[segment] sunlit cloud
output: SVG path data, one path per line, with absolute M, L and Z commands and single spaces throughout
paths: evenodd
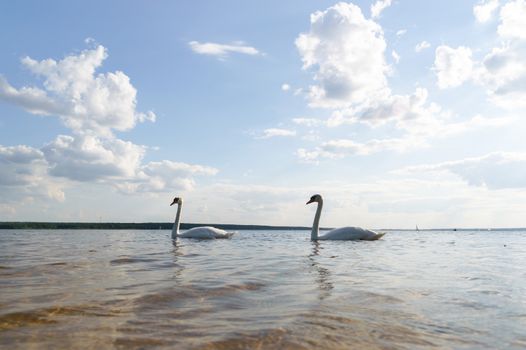
M 33 114 L 57 117 L 71 131 L 72 135 L 59 135 L 53 140 L 38 148 L 23 145 L 6 147 L 0 145 L 0 163 L 5 163 L 1 168 L 0 184 L 5 201 L 8 196 L 12 198 L 34 196 L 44 192 L 52 199 L 64 200 L 66 188 L 75 182 L 101 183 L 120 190 L 126 186 L 131 194 L 134 189 L 138 191 L 157 191 L 168 188 L 191 188 L 194 182 L 194 175 L 214 175 L 218 170 L 200 166 L 162 161 L 163 167 L 157 166 L 155 162 L 142 164 L 148 147 L 118 138 L 114 132 L 131 130 L 140 122 L 148 121 L 155 122 L 156 117 L 153 112 L 139 112 L 136 108 L 137 91 L 126 74 L 120 71 L 103 73 L 97 72 L 108 56 L 106 47 L 99 46 L 69 55 L 58 61 L 51 58 L 39 61 L 26 56 L 22 60 L 23 66 L 44 80 L 41 87 L 32 85 L 15 88 L 4 78 L 0 76 L 0 98 Z M 184 166 L 195 171 L 181 171 Z M 168 175 L 171 171 L 171 180 L 167 180 Z M 156 174 L 156 170 L 166 175 Z
M 526 153 L 499 152 L 495 152 L 482 156 L 434 164 L 409 167 L 399 171 L 404 173 L 427 172 L 449 172 L 458 176 L 467 183 L 472 186 L 483 186 L 492 189 L 519 188 L 526 188 Z
M 456 49 L 443 45 L 437 48 L 435 62 L 433 69 L 437 76 L 437 83 L 440 88 L 450 88 L 458 86 L 469 80 L 485 88 L 489 101 L 499 107 L 509 110 L 517 109 L 526 107 L 526 92 L 524 88 L 526 80 L 526 66 L 523 59 L 526 55 L 526 26 L 522 20 L 526 15 L 526 2 L 521 0 L 507 2 L 500 10 L 500 21 L 497 31 L 501 41 L 499 46 L 493 47 L 481 61 L 472 59 L 472 49 L 461 46 Z
M 249 55 L 257 55 L 262 54 L 255 47 L 248 46 L 241 42 L 237 42 L 232 44 L 222 44 L 209 42 L 201 43 L 197 41 L 192 41 L 188 43 L 191 49 L 196 53 L 206 55 L 215 56 L 220 58 L 224 58 L 228 57 L 231 53 L 235 53 Z
M 415 46 L 415 52 L 419 53 L 420 52 L 426 49 L 431 47 L 431 44 L 428 42 L 424 40 Z
M 473 12 L 475 17 L 478 22 L 483 23 L 487 22 L 491 20 L 494 12 L 499 6 L 499 0 L 483 0 L 473 7 Z
M 371 17 L 374 18 L 378 18 L 383 10 L 384 10 L 388 7 L 391 6 L 391 0 L 379 0 L 372 4 L 371 7 Z
M 277 128 L 269 128 L 264 130 L 259 134 L 254 137 L 257 139 L 267 139 L 275 137 L 289 137 L 296 136 L 296 131 L 294 130 L 285 129 Z
M 471 49 L 461 46 L 455 49 L 442 44 L 436 49 L 433 69 L 436 73 L 438 79 L 437 84 L 441 89 L 458 86 L 472 77 L 473 65 Z
M 407 33 L 407 29 L 401 29 L 397 31 L 396 34 L 397 37 L 400 37 L 406 34 Z
M 391 53 L 393 60 L 394 58 L 394 62 L 397 64 L 399 63 L 401 58 L 399 54 L 394 50 L 393 49 Z

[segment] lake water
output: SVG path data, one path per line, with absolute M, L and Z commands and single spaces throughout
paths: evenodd
M 308 231 L 240 231 L 230 240 L 205 241 L 181 239 L 172 244 L 169 231 L 39 230 L 0 230 L 0 347 L 13 349 L 46 348 L 166 348 L 189 349 L 332 349 L 367 348 L 371 349 L 416 348 L 526 348 L 526 231 L 422 231 L 418 232 L 390 231 L 382 240 L 370 242 L 334 241 L 311 242 Z

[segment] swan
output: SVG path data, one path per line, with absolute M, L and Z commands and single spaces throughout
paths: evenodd
M 183 233 L 179 233 L 180 219 L 182 208 L 183 203 L 183 199 L 176 196 L 170 206 L 177 204 L 178 206 L 177 212 L 172 230 L 171 239 L 182 238 L 210 239 L 230 238 L 235 232 L 229 232 L 214 227 L 208 226 L 197 227 L 187 230 Z
M 318 204 L 311 232 L 311 241 L 322 240 L 377 240 L 386 234 L 384 233 L 378 233 L 374 231 L 357 227 L 342 227 L 331 230 L 321 236 L 318 235 L 319 231 L 319 224 L 323 203 L 322 195 L 314 194 L 306 204 L 317 202 Z

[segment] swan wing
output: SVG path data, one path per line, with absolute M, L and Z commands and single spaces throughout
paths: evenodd
M 374 231 L 357 227 L 344 227 L 340 228 L 334 229 L 319 237 L 320 240 L 376 240 L 382 237 L 386 233 L 378 233 Z
M 202 227 L 196 227 L 188 230 L 177 236 L 183 238 L 207 239 L 225 238 L 229 238 L 235 233 L 225 231 L 214 227 L 208 226 Z
M 218 239 L 225 238 L 229 238 L 233 236 L 234 232 L 230 232 L 220 229 L 213 227 L 205 227 L 210 230 L 214 236 L 214 238 Z

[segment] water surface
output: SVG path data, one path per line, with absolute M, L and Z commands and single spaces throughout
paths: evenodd
M 292 231 L 240 231 L 230 240 L 203 241 L 187 239 L 171 242 L 169 231 L 41 230 L 0 230 L 0 348 L 165 348 L 198 349 L 338 349 L 361 348 L 379 349 L 408 348 L 525 348 L 526 342 L 526 231 L 423 231 L 417 232 L 391 231 L 382 240 L 373 242 L 311 241 L 309 232 Z

